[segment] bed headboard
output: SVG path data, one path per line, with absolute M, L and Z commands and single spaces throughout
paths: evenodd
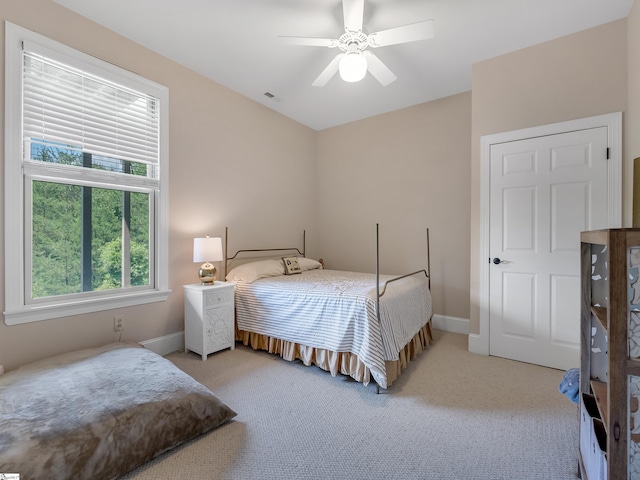
M 242 249 L 238 250 L 231 256 L 229 256 L 228 243 L 228 233 L 229 227 L 225 227 L 224 262 L 224 271 L 225 279 L 228 272 L 228 263 L 234 260 L 238 260 L 239 255 L 251 253 L 258 254 L 253 257 L 246 258 L 248 262 L 256 257 L 267 258 L 271 258 L 277 253 L 282 254 L 287 252 L 292 255 L 295 252 L 305 258 L 306 244 L 306 230 L 303 230 L 303 240 L 302 251 L 297 247 L 269 248 L 253 249 Z M 268 255 L 271 253 L 274 255 Z

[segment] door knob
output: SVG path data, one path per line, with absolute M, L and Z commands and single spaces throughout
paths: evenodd
M 496 257 L 494 258 L 493 258 L 492 262 L 497 265 L 503 263 L 507 263 L 507 262 L 500 259 Z

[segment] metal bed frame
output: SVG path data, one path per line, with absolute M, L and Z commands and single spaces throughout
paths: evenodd
M 384 282 L 382 290 L 380 288 L 379 235 L 379 224 L 376 223 L 376 318 L 381 325 L 380 299 L 386 291 L 388 284 L 410 276 L 422 274 L 426 275 L 429 291 L 431 288 L 430 261 L 430 245 L 429 228 L 426 229 L 426 246 L 427 268 L 392 278 Z M 263 252 L 291 252 L 296 251 L 305 258 L 306 246 L 306 230 L 303 230 L 303 242 L 302 251 L 296 247 L 285 248 L 247 249 L 243 249 L 237 250 L 233 256 L 228 256 L 228 227 L 225 227 L 225 244 L 224 246 L 225 278 L 227 274 L 228 261 L 236 259 L 240 253 Z M 376 394 L 380 394 L 380 387 L 375 381 Z
M 430 259 L 430 247 L 429 228 L 426 229 L 426 244 L 427 268 L 419 270 L 387 280 L 384 284 L 381 291 L 379 281 L 380 277 L 379 244 L 379 224 L 376 222 L 376 312 L 379 323 L 380 321 L 380 299 L 384 294 L 389 283 L 400 280 L 407 277 L 422 273 L 426 276 L 429 290 L 431 288 Z M 303 242 L 302 251 L 296 247 L 282 248 L 250 249 L 243 249 L 237 250 L 233 256 L 229 257 L 228 252 L 228 225 L 225 229 L 225 243 L 224 247 L 225 253 L 225 277 L 228 272 L 228 262 L 237 258 L 239 254 L 243 253 L 272 252 L 291 252 L 296 251 L 305 258 L 306 246 L 306 230 L 303 230 Z

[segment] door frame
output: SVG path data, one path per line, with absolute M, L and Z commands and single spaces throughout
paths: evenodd
M 607 114 L 551 124 L 495 134 L 481 136 L 480 192 L 479 247 L 479 334 L 469 334 L 468 347 L 470 352 L 489 356 L 489 330 L 490 326 L 489 309 L 489 264 L 487 260 L 490 256 L 489 246 L 490 182 L 490 158 L 492 145 L 600 127 L 608 127 L 609 162 L 608 167 L 608 228 L 621 228 L 622 222 L 622 112 Z

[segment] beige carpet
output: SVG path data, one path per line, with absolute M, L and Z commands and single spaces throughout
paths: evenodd
M 168 357 L 179 367 L 204 384 L 239 414 L 233 421 L 161 456 L 122 478 L 138 480 L 149 479 L 392 479 L 565 480 L 577 478 L 578 425 L 577 406 L 556 390 L 564 372 L 494 357 L 479 356 L 467 352 L 467 336 L 435 330 L 435 343 L 414 361 L 391 388 L 376 396 L 374 385 L 364 386 L 344 377 L 335 377 L 315 367 L 308 367 L 242 346 L 212 355 L 204 363 L 197 354 L 174 353 Z

